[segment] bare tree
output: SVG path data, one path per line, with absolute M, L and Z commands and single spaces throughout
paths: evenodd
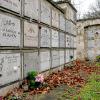
M 90 7 L 90 11 L 86 14 L 84 14 L 84 18 L 100 18 L 100 0 L 96 0 L 96 5 L 91 5 Z

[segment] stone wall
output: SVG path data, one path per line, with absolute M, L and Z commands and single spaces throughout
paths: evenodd
M 77 31 L 78 29 L 77 36 L 77 58 L 85 59 L 83 58 L 87 57 L 87 39 L 86 35 L 87 37 L 86 31 L 85 31 L 87 27 L 93 26 L 97 27 L 96 26 L 100 25 L 100 19 L 99 18 L 95 19 L 96 18 L 92 19 L 88 19 L 84 20 L 86 19 L 80 20 L 78 20 L 77 23 Z

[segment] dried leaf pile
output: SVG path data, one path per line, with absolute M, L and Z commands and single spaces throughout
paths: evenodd
M 57 73 L 53 73 L 50 75 L 45 79 L 46 83 L 48 83 L 48 87 L 49 85 L 50 89 L 54 89 L 52 88 L 59 86 L 61 84 L 67 84 L 67 85 L 72 87 L 75 86 L 82 86 L 86 83 L 88 75 L 94 72 L 95 72 L 95 71 L 97 67 L 95 66 L 87 67 L 85 62 L 76 61 L 75 63 L 75 67 L 69 68 L 65 67 L 62 71 L 58 71 Z
M 96 72 L 97 69 L 98 71 L 98 66 L 97 68 L 94 64 L 92 67 L 92 65 L 87 67 L 87 63 L 84 61 L 75 61 L 74 63 L 74 67 L 68 68 L 70 67 L 63 67 L 65 68 L 61 71 L 55 72 L 49 75 L 44 81 L 45 84 L 40 88 L 35 89 L 33 90 L 29 90 L 27 95 L 28 95 L 29 98 L 29 95 L 39 94 L 40 93 L 44 93 L 44 94 L 57 87 L 58 86 L 62 85 L 60 84 L 65 84 L 69 86 L 70 87 L 77 87 L 81 88 L 82 87 L 86 84 L 88 76 L 94 72 Z M 24 90 L 20 88 L 15 88 L 14 91 L 13 91 L 10 93 L 8 93 L 7 97 L 11 95 L 12 96 L 17 96 L 15 97 L 21 98 L 25 96 Z M 19 100 L 21 99 L 17 99 Z

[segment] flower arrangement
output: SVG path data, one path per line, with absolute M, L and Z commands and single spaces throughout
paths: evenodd
M 35 78 L 35 82 L 38 82 L 43 83 L 44 79 L 44 78 L 42 74 L 38 74 Z
M 29 72 L 27 78 L 29 90 L 30 89 L 38 88 L 43 84 L 44 78 L 42 74 L 38 74 L 36 71 L 33 71 Z

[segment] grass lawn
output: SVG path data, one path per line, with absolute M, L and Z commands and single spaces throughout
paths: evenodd
M 96 66 L 98 66 L 99 68 L 100 64 L 99 61 L 98 63 L 97 61 Z
M 78 95 L 73 98 L 73 100 L 100 100 L 100 75 L 94 74 L 92 74 L 89 79 L 87 84 L 83 87 Z

